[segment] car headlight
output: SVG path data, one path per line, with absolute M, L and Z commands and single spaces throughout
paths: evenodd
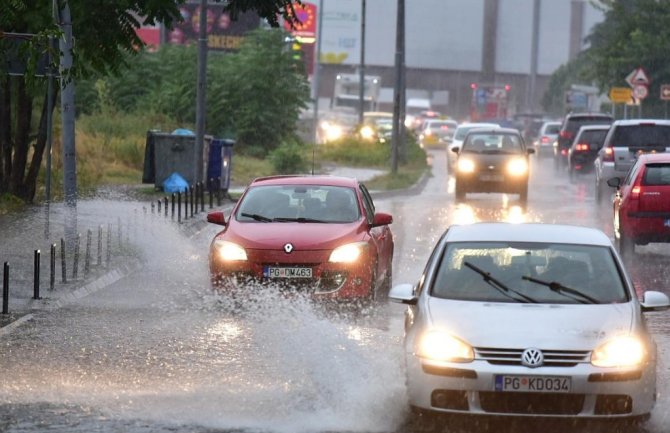
M 334 249 L 330 255 L 329 262 L 334 263 L 354 263 L 362 256 L 364 252 L 367 247 L 367 243 L 363 242 L 357 242 L 343 245 Z
M 245 249 L 237 244 L 228 241 L 216 240 L 214 243 L 214 247 L 218 254 L 219 258 L 225 261 L 247 261 L 247 255 Z
M 508 163 L 507 168 L 508 173 L 512 175 L 519 176 L 526 174 L 528 170 L 528 164 L 526 160 L 521 158 L 516 158 L 518 159 L 514 159 Z
M 360 134 L 362 138 L 366 140 L 370 140 L 373 139 L 374 135 L 374 131 L 371 127 L 366 125 L 367 126 L 363 126 L 360 130 Z
M 591 362 L 594 366 L 603 367 L 624 367 L 638 365 L 642 363 L 646 356 L 646 351 L 643 343 L 637 338 L 628 336 L 626 337 L 618 337 L 603 344 L 594 350 L 591 356 Z
M 421 337 L 418 349 L 418 356 L 436 361 L 451 362 L 462 362 L 464 363 L 473 361 L 474 357 L 474 352 L 471 346 L 463 341 L 444 332 L 440 331 L 429 331 Z
M 342 128 L 338 125 L 330 124 L 326 130 L 326 135 L 328 140 L 336 140 L 342 137 L 343 133 L 343 132 Z
M 470 173 L 474 172 L 475 168 L 475 164 L 473 160 L 465 158 L 462 158 L 458 160 L 458 170 L 463 173 Z

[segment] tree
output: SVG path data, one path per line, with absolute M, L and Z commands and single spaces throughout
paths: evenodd
M 68 1 L 72 16 L 73 29 L 76 39 L 75 63 L 72 70 L 68 72 L 67 79 L 77 79 L 94 73 L 117 74 L 127 66 L 127 56 L 136 53 L 143 43 L 134 31 L 140 26 L 138 16 L 144 17 L 144 23 L 151 24 L 161 22 L 168 26 L 181 18 L 178 7 L 186 0 L 57 0 L 59 4 Z M 0 35 L 0 80 L 0 194 L 9 193 L 31 203 L 35 196 L 39 171 L 46 144 L 46 128 L 47 108 L 45 79 L 33 77 L 30 68 L 24 76 L 10 76 L 4 66 L 10 51 L 10 39 Z M 59 32 L 52 20 L 52 0 L 2 0 L 0 4 L 0 31 L 7 33 L 36 34 L 24 46 L 27 57 L 34 58 L 46 50 L 45 37 Z M 293 20 L 293 0 L 229 0 L 225 8 L 234 20 L 239 13 L 250 10 L 255 11 L 272 25 L 278 26 L 278 16 Z M 34 107 L 40 105 L 38 116 L 34 116 Z

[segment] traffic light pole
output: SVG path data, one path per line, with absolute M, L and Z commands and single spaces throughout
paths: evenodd
M 205 122 L 206 110 L 206 77 L 207 55 L 207 0 L 200 0 L 200 7 L 198 49 L 198 65 L 197 84 L 196 107 L 196 143 L 195 150 L 196 178 L 193 183 L 203 182 L 204 148 Z

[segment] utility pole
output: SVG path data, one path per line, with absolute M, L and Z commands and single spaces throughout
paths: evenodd
M 196 178 L 193 183 L 203 182 L 203 171 L 204 159 L 203 155 L 204 149 L 205 122 L 206 110 L 206 84 L 207 50 L 207 0 L 200 0 L 199 32 L 198 41 L 198 64 L 197 83 L 196 106 L 196 128 L 195 161 L 196 167 L 195 174 Z
M 76 212 L 77 200 L 76 165 L 75 130 L 75 87 L 74 80 L 70 74 L 73 63 L 72 49 L 73 45 L 73 36 L 71 16 L 68 1 L 62 0 L 60 12 L 59 10 L 60 26 L 63 33 L 59 46 L 61 54 L 60 60 L 61 94 L 61 108 L 63 152 L 63 168 L 64 174 L 63 183 L 66 208 L 65 215 L 65 238 L 69 245 L 73 246 L 77 232 L 77 216 Z
M 361 41 L 360 56 L 359 79 L 359 124 L 363 124 L 364 120 L 365 104 L 365 42 L 366 10 L 366 0 L 362 0 L 361 9 Z
M 539 0 L 534 0 L 533 7 L 533 16 L 531 42 L 531 60 L 526 103 L 527 111 L 533 113 L 535 110 L 536 88 L 539 44 L 540 11 L 541 4 Z
M 405 110 L 401 108 L 404 103 L 404 70 L 404 42 L 404 0 L 397 0 L 396 46 L 395 57 L 395 74 L 394 99 L 391 159 L 391 173 L 396 174 L 398 170 L 398 163 L 401 146 L 403 139 L 404 117 L 401 119 L 401 114 Z
M 320 75 L 320 61 L 321 51 L 322 29 L 323 7 L 323 0 L 320 0 L 318 8 L 317 39 L 317 47 L 314 62 L 314 75 L 313 79 L 314 95 L 314 143 L 318 143 L 319 133 L 319 97 Z

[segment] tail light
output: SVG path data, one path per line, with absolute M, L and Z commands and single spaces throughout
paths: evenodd
M 561 155 L 566 156 L 568 155 L 568 149 L 564 148 L 560 150 L 561 154 Z
M 588 144 L 582 143 L 580 143 L 575 146 L 576 151 L 588 151 L 590 147 L 589 146 Z
M 608 147 L 604 149 L 604 151 L 602 161 L 605 162 L 614 162 L 614 152 L 612 148 L 610 147 Z
M 642 187 L 638 185 L 636 186 L 634 186 L 631 190 L 630 198 L 635 200 L 639 199 L 640 194 L 642 191 Z
M 573 133 L 569 131 L 561 131 L 559 134 L 559 136 L 563 139 L 572 139 L 573 135 Z
M 447 125 L 441 125 L 440 128 L 442 130 L 449 130 L 449 126 Z
M 550 140 L 550 138 L 546 136 L 544 136 L 541 138 L 541 142 L 544 143 L 548 143 Z

